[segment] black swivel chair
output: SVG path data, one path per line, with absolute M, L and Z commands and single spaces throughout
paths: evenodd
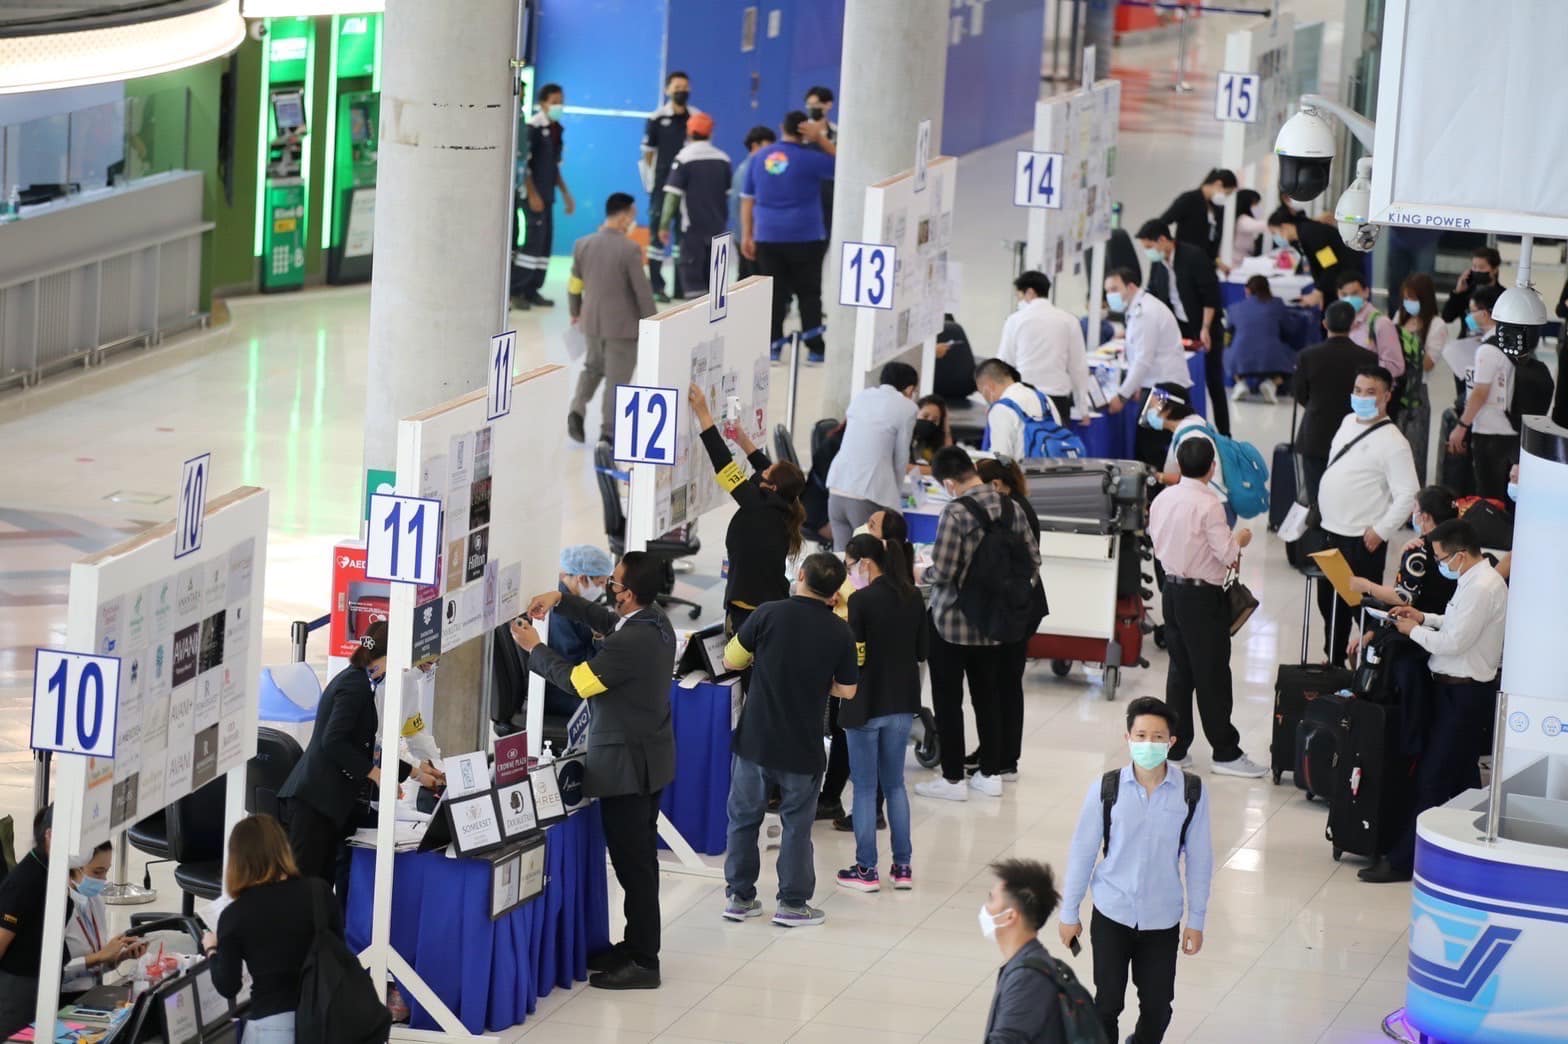
M 626 474 L 615 467 L 612 446 L 602 442 L 595 447 L 594 455 L 596 478 L 602 502 L 605 532 L 612 552 L 618 560 L 625 552 L 626 517 L 621 502 L 620 483 Z M 656 602 L 661 607 L 680 606 L 688 608 L 688 616 L 694 620 L 701 616 L 702 608 L 698 603 L 672 595 L 675 579 L 673 564 L 674 559 L 696 555 L 701 545 L 692 527 L 687 526 L 685 539 L 666 539 L 667 535 L 648 541 L 646 551 L 662 560 L 664 577 Z
M 172 858 L 169 846 L 167 824 L 167 809 L 157 812 L 131 825 L 127 830 L 127 839 L 130 846 L 151 857 L 145 868 L 143 887 L 151 891 L 150 867 L 156 863 L 167 862 Z
M 775 448 L 775 459 L 779 461 L 786 461 L 800 467 L 800 461 L 793 445 L 792 436 L 788 428 L 782 424 L 778 424 L 775 428 L 774 436 Z

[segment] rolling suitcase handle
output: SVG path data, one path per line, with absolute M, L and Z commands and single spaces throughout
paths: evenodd
M 1321 578 L 1321 574 L 1315 575 L 1308 573 L 1305 578 L 1300 664 L 1304 666 L 1308 663 L 1308 655 L 1313 592 L 1315 583 Z M 1339 600 L 1337 593 L 1331 603 L 1331 616 L 1329 624 L 1328 639 L 1330 643 L 1337 628 L 1337 616 Z M 1332 662 L 1331 654 L 1328 662 Z

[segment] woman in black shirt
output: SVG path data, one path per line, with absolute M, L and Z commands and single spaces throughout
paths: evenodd
M 295 864 L 289 841 L 275 818 L 253 814 L 237 823 L 230 837 L 224 890 L 233 900 L 220 915 L 216 934 L 208 931 L 202 943 L 212 959 L 212 981 L 222 995 L 233 998 L 240 990 L 242 965 L 249 970 L 252 981 L 250 1007 L 244 1034 L 245 1044 L 294 1044 L 295 1018 L 300 999 L 301 972 L 321 919 L 340 937 L 344 930 L 340 909 L 324 880 L 302 876 Z
M 861 675 L 854 700 L 839 702 L 838 719 L 845 732 L 854 791 L 852 818 L 856 843 L 856 864 L 837 873 L 838 884 L 851 890 L 878 891 L 875 802 L 881 788 L 891 835 L 891 877 L 895 890 L 913 887 L 909 800 L 904 783 L 904 766 L 914 713 L 919 709 L 921 685 L 918 663 L 925 658 L 924 600 L 908 581 L 909 568 L 902 543 L 864 534 L 851 538 L 844 556 L 855 591 L 848 603 L 850 628 L 856 639 Z
M 806 482 L 798 466 L 786 461 L 773 463 L 737 425 L 732 435 L 753 468 L 751 477 L 745 477 L 715 425 L 704 392 L 694 384 L 689 387 L 688 400 L 699 425 L 702 442 L 710 458 L 719 484 L 735 501 L 739 509 L 731 519 L 725 536 L 729 570 L 725 594 L 727 632 L 733 636 L 758 604 L 789 597 L 789 582 L 785 566 L 787 558 L 800 553 L 804 510 L 799 499 Z

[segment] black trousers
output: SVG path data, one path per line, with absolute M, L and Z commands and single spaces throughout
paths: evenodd
M 600 798 L 599 803 L 608 852 L 616 877 L 624 892 L 624 911 L 626 922 L 624 945 L 629 956 L 643 967 L 658 969 L 661 938 L 657 828 L 661 790 L 648 794 L 631 794 Z
M 1342 667 L 1347 661 L 1347 646 L 1355 613 L 1351 608 L 1341 603 L 1335 609 L 1338 596 L 1329 582 L 1325 579 L 1317 581 L 1317 603 L 1325 625 L 1327 646 L 1325 650 L 1329 663 Z M 1367 551 L 1362 535 L 1345 536 L 1325 531 L 1327 542 L 1325 549 L 1338 548 L 1349 565 L 1353 574 L 1382 584 L 1388 544 L 1383 542 L 1376 551 Z
M 1231 762 L 1242 755 L 1238 732 L 1232 723 L 1233 695 L 1230 661 L 1231 649 L 1227 603 L 1222 588 L 1175 583 L 1168 578 L 1163 587 L 1163 614 L 1169 662 L 1165 699 L 1178 716 L 1170 758 L 1177 761 L 1186 756 L 1195 736 L 1193 702 L 1196 689 L 1198 713 L 1215 762 Z
M 1390 862 L 1398 869 L 1409 870 L 1413 867 L 1417 819 L 1422 812 L 1445 803 L 1467 789 L 1480 786 L 1478 758 L 1489 750 L 1489 739 L 1495 715 L 1498 685 L 1495 681 L 1458 683 L 1435 681 L 1431 711 L 1427 718 L 1422 750 L 1418 758 L 1414 784 L 1414 798 L 1407 823 L 1395 847 L 1389 854 Z
M 1211 331 L 1211 349 L 1204 354 L 1204 366 L 1205 382 L 1211 415 L 1216 429 L 1220 434 L 1228 437 L 1231 433 L 1223 358 L 1224 352 L 1224 332 L 1221 324 L 1217 319 Z
M 1123 1039 L 1118 1032 L 1119 1017 L 1124 1008 L 1129 969 L 1138 994 L 1139 1014 L 1131 1040 L 1135 1044 L 1160 1044 L 1171 1019 L 1180 931 L 1179 925 L 1159 930 L 1141 930 L 1124 925 L 1093 909 L 1089 931 L 1092 948 L 1096 1006 L 1108 1039 L 1119 1044 Z
M 282 811 L 286 821 L 286 828 L 296 864 L 302 875 L 321 879 L 331 886 L 337 883 L 340 851 L 343 847 L 344 832 L 340 825 L 311 806 L 297 798 L 283 799 Z
M 1070 422 L 1074 398 L 1072 394 L 1064 395 L 1049 395 L 1048 397 L 1055 407 L 1062 424 L 1066 425 Z
M 820 328 L 823 322 L 822 291 L 823 250 L 821 241 L 804 242 L 756 242 L 756 258 L 759 274 L 773 277 L 772 294 L 771 341 L 776 344 L 783 339 L 783 327 L 793 297 L 798 306 L 802 332 Z M 819 333 L 805 339 L 809 350 L 821 354 L 824 350 L 824 340 Z
M 843 792 L 849 778 L 849 764 L 846 738 L 838 720 L 839 700 L 830 698 L 828 702 L 827 717 L 830 739 L 828 756 L 819 803 L 827 805 L 842 801 Z
M 546 279 L 553 242 L 553 198 L 538 212 L 531 211 L 524 203 L 524 242 L 514 258 L 510 290 L 511 296 L 532 297 L 538 295 Z
M 1477 495 L 1495 499 L 1508 503 L 1506 487 L 1510 470 L 1519 461 L 1520 439 L 1519 435 L 1499 435 L 1479 434 L 1472 432 L 1469 437 L 1469 447 L 1475 478 Z
M 1002 645 L 998 656 L 997 673 L 998 711 L 1002 746 L 996 760 L 1002 772 L 1016 772 L 1021 754 L 1024 714 L 1023 676 L 1027 661 L 1028 638 L 1021 641 Z
M 663 261 L 651 248 L 648 253 L 648 270 L 651 287 L 655 294 L 663 294 L 667 291 L 663 271 Z M 648 217 L 648 223 L 650 228 L 657 224 L 663 205 L 664 192 L 662 185 L 650 195 Z M 665 251 L 672 249 L 682 240 L 678 219 L 669 227 L 667 240 L 664 246 Z M 682 294 L 683 278 L 680 266 L 672 264 L 674 284 L 670 296 L 679 298 Z M 707 264 L 704 253 L 703 265 Z
M 967 678 L 979 741 L 980 771 L 987 776 L 999 775 L 1001 769 L 1000 758 L 1004 748 L 997 683 L 1004 648 L 997 645 L 960 645 L 943 639 L 928 616 L 929 638 L 928 660 L 934 712 L 939 736 L 942 774 L 947 781 L 964 781 L 965 727 L 963 715 L 964 682 Z

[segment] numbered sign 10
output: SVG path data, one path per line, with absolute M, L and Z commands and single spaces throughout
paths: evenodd
M 211 453 L 188 459 L 183 465 L 177 501 L 177 513 L 175 523 L 174 558 L 179 559 L 200 549 L 204 526 L 206 493 L 210 478 Z
M 1060 153 L 1021 150 L 1016 153 L 1014 196 L 1014 205 L 1019 206 L 1048 209 L 1062 209 L 1062 187 L 1065 174 L 1064 156 Z
M 495 335 L 490 339 L 489 389 L 487 400 L 487 419 L 493 421 L 510 413 L 512 400 L 516 341 L 515 330 Z
M 120 658 L 38 648 L 35 655 L 32 728 L 30 745 L 34 749 L 110 758 L 114 756 L 119 689 Z
M 712 238 L 710 243 L 709 278 L 709 300 L 708 317 L 710 323 L 717 322 L 727 317 L 729 298 L 730 270 L 730 259 L 733 252 L 733 233 L 725 233 Z
M 889 245 L 854 242 L 844 242 L 842 246 L 840 278 L 840 305 L 887 310 L 893 308 L 893 287 L 896 268 L 896 249 Z
M 675 463 L 678 392 L 672 388 L 626 385 L 615 387 L 614 461 L 628 463 L 641 463 L 670 466 Z
M 441 504 L 439 500 L 387 494 L 372 494 L 367 537 L 366 579 L 431 586 L 435 584 L 441 552 L 440 543 Z
M 1217 120 L 1229 122 L 1255 123 L 1258 118 L 1261 79 L 1260 74 L 1228 72 L 1220 72 L 1216 81 L 1215 116 Z

